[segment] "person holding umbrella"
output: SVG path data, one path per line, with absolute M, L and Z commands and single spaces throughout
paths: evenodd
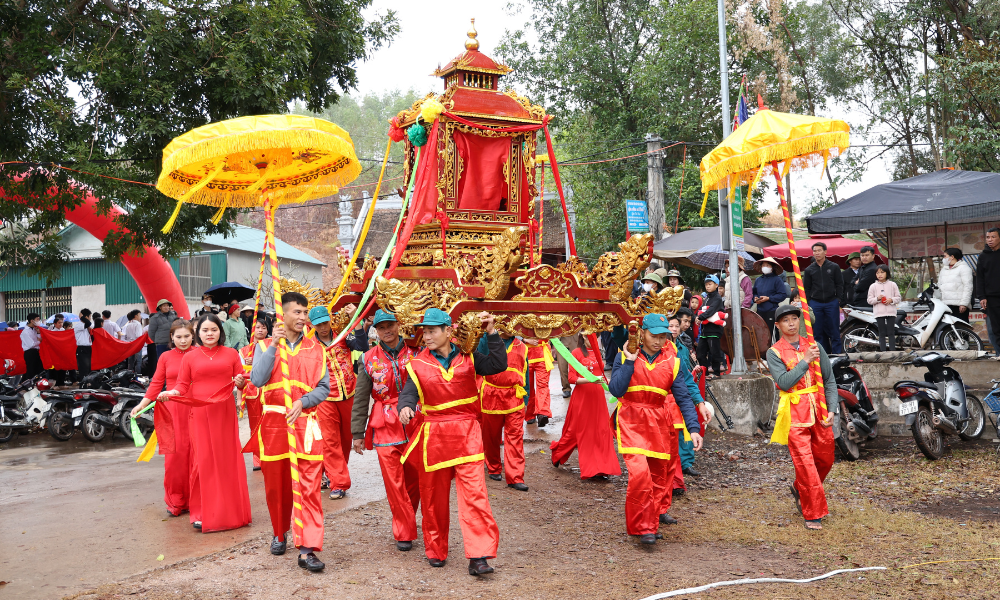
M 768 257 L 756 262 L 755 269 L 762 275 L 753 282 L 753 301 L 757 306 L 757 313 L 767 324 L 773 340 L 775 312 L 779 304 L 787 298 L 785 282 L 781 276 L 783 269 L 775 259 Z

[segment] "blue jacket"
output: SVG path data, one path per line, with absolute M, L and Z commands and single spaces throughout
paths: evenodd
M 757 309 L 758 313 L 775 311 L 780 303 L 787 298 L 786 285 L 782 278 L 778 275 L 773 273 L 768 275 L 763 275 L 757 278 L 753 285 L 753 294 L 755 297 L 766 296 L 770 297 L 768 301 L 757 305 Z

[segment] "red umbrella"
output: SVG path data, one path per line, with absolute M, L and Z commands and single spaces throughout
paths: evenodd
M 812 246 L 817 242 L 821 242 L 827 245 L 827 259 L 837 264 L 842 268 L 847 268 L 847 256 L 854 252 L 860 252 L 861 248 L 867 246 L 874 247 L 876 256 L 874 261 L 878 264 L 884 264 L 888 261 L 879 251 L 878 247 L 873 241 L 865 241 L 846 238 L 836 234 L 816 234 L 809 238 L 795 241 L 795 248 L 800 268 L 804 269 L 813 261 Z M 763 248 L 764 257 L 773 257 L 787 270 L 791 270 L 792 266 L 788 243 L 780 245 L 770 246 Z

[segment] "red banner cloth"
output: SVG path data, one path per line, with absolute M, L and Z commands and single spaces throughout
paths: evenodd
M 26 364 L 20 338 L 21 331 L 2 331 L 0 334 L 0 361 L 8 359 L 13 360 L 15 364 L 15 368 L 11 375 L 18 375 L 26 373 Z
M 496 211 L 501 209 L 502 202 L 510 196 L 504 176 L 503 170 L 511 152 L 512 137 L 493 138 L 471 133 L 466 133 L 456 130 L 453 135 L 456 150 L 464 165 L 464 169 L 458 183 L 455 205 L 457 209 L 466 209 Z
M 415 167 L 414 179 L 414 190 L 411 197 L 407 216 L 404 221 L 402 229 L 398 234 L 390 265 L 383 277 L 389 278 L 399 264 L 416 224 L 430 223 L 434 219 L 438 210 L 438 192 L 437 188 L 438 170 L 438 147 L 439 121 L 435 120 L 428 137 L 428 141 L 421 149 L 420 163 Z
M 104 369 L 120 363 L 141 350 L 144 345 L 152 343 L 147 334 L 131 342 L 125 342 L 115 338 L 103 328 L 93 329 L 93 340 L 91 366 L 93 370 Z
M 44 369 L 51 370 L 77 370 L 76 350 L 77 346 L 75 332 L 71 330 L 60 331 L 40 330 L 41 341 L 40 346 L 40 355 Z
M 173 418 L 170 410 L 163 409 L 154 411 L 154 422 L 160 454 L 174 454 L 176 445 L 175 440 Z M 223 389 L 209 400 L 192 398 L 181 396 L 171 396 L 167 402 L 175 402 L 193 408 L 203 407 L 223 401 L 232 401 L 231 386 L 227 386 L 228 394 Z

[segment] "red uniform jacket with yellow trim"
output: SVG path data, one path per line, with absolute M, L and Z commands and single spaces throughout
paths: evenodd
M 669 459 L 671 455 L 671 434 L 675 423 L 668 406 L 674 402 L 669 396 L 680 366 L 672 344 L 666 344 L 651 363 L 641 350 L 635 361 L 634 370 L 625 393 L 621 395 L 616 411 L 617 422 L 616 433 L 620 454 L 641 454 L 654 458 Z
M 817 421 L 817 414 L 821 420 L 826 417 L 827 409 L 825 397 L 820 397 L 813 369 L 809 369 L 795 385 L 792 389 L 781 394 L 787 397 L 790 408 L 790 427 L 810 427 Z M 802 361 L 805 359 L 805 353 L 796 350 L 786 339 L 782 338 L 771 347 L 778 355 L 789 371 Z
M 276 361 L 270 378 L 262 389 L 263 414 L 257 435 L 260 446 L 260 461 L 274 461 L 289 458 L 289 443 L 283 380 Z M 326 373 L 326 363 L 322 346 L 315 338 L 305 337 L 295 349 L 287 351 L 288 380 L 292 402 L 315 389 Z M 303 410 L 296 424 L 296 429 L 305 428 L 306 444 L 311 439 L 321 439 L 315 419 L 317 407 Z M 322 444 L 313 444 L 311 448 L 297 447 L 296 453 L 298 460 L 323 460 Z M 265 347 L 256 351 L 265 351 Z
M 544 363 L 546 371 L 551 371 L 553 367 L 553 359 L 548 340 L 543 340 L 535 345 L 527 345 L 527 354 L 528 364 L 534 369 L 533 365 L 537 363 Z
M 471 354 L 458 353 L 453 344 L 450 360 L 442 359 L 447 368 L 426 348 L 410 361 L 407 367 L 408 377 L 398 404 L 399 410 L 414 409 L 421 405 L 425 421 L 414 435 L 401 460 L 422 460 L 425 470 L 430 471 L 484 459 L 481 428 L 478 420 L 480 413 L 479 393 L 476 376 L 487 376 L 502 373 L 507 367 L 506 348 L 499 335 L 494 333 L 486 336 L 488 355 L 475 351 Z
M 249 381 L 250 375 L 252 368 L 252 352 L 262 352 L 266 350 L 266 346 L 264 341 L 261 341 L 245 346 L 238 351 L 244 363 L 244 371 L 247 378 L 246 384 L 240 395 L 244 401 L 260 401 L 260 390 Z
M 487 414 L 507 414 L 515 412 L 525 407 L 523 399 L 526 395 L 526 391 L 524 387 L 527 365 L 527 354 L 528 350 L 524 342 L 513 337 L 507 351 L 507 370 L 501 373 L 484 377 L 480 389 L 482 413 Z
M 371 397 L 374 403 L 369 416 L 365 439 L 366 447 L 400 445 L 408 441 L 407 430 L 399 420 L 397 406 L 400 394 L 408 377 L 407 366 L 417 352 L 404 343 L 394 360 L 387 355 L 381 343 L 365 353 L 362 360 L 363 367 L 372 380 Z

